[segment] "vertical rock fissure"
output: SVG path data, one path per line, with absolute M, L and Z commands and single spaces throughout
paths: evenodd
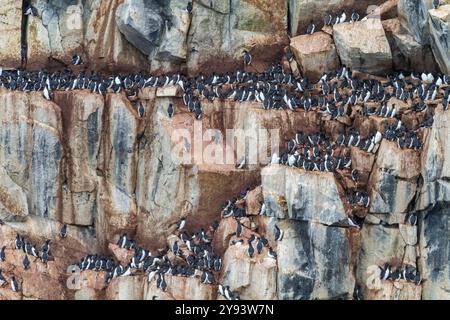
M 27 62 L 27 53 L 28 49 L 27 42 L 27 35 L 28 19 L 28 15 L 24 15 L 26 10 L 30 5 L 30 4 L 29 0 L 22 0 L 22 5 L 21 26 L 21 45 L 20 49 L 21 61 L 21 67 L 22 69 L 26 68 Z
M 286 0 L 286 12 L 287 18 L 286 16 L 287 30 L 288 34 L 291 38 L 293 36 L 292 34 L 291 17 L 291 2 L 290 0 Z

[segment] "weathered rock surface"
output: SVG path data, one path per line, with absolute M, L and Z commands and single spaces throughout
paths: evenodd
M 323 24 L 323 17 L 327 14 L 345 11 L 347 15 L 347 18 L 349 18 L 353 10 L 359 13 L 362 18 L 370 11 L 370 9 L 386 1 L 384 0 L 376 0 L 372 1 L 364 0 L 318 0 L 314 1 L 300 0 L 288 0 L 290 19 L 290 26 L 291 35 L 294 36 L 300 34 L 305 34 L 307 27 L 311 20 L 313 20 L 315 24 L 321 28 Z
M 334 180 L 334 175 L 327 173 L 313 173 L 298 169 L 277 165 L 272 165 L 263 169 L 261 173 L 262 179 L 262 185 L 267 215 L 282 219 L 290 219 L 295 220 L 310 221 L 327 225 L 331 225 L 345 219 L 346 217 L 343 205 L 339 195 L 338 187 Z
M 425 45 L 429 43 L 428 14 L 428 10 L 432 8 L 432 0 L 398 0 L 398 15 L 402 26 L 411 33 L 415 40 L 422 45 Z
M 372 187 L 370 213 L 382 213 L 386 214 L 393 213 L 405 213 L 409 210 L 411 203 L 415 196 L 420 169 L 419 153 L 413 150 L 399 150 L 395 142 L 391 142 L 383 140 L 378 151 L 378 156 L 370 178 L 370 183 Z
M 413 70 L 417 72 L 437 72 L 439 69 L 434 59 L 433 53 L 429 45 L 422 45 L 416 41 L 412 35 L 407 30 L 402 27 L 399 19 L 397 18 L 382 21 L 392 52 L 394 68 L 398 70 Z
M 344 23 L 333 26 L 333 37 L 342 63 L 351 68 L 359 71 L 374 74 L 382 74 L 392 69 L 392 53 L 383 27 L 379 18 L 371 18 L 364 21 L 359 21 L 355 23 Z
M 317 81 L 324 72 L 329 72 L 339 68 L 339 59 L 337 55 L 336 49 L 331 36 L 321 31 L 310 35 L 302 35 L 292 38 L 290 46 L 300 66 L 303 76 L 304 76 L 313 81 Z
M 351 258 L 349 241 L 346 229 L 326 226 L 321 224 L 304 221 L 286 220 L 278 225 L 286 232 L 282 241 L 277 244 L 278 260 L 278 285 L 277 290 L 279 299 L 350 299 L 354 288 L 354 282 L 350 262 Z
M 444 203 L 450 201 L 450 187 L 449 180 L 450 160 L 448 140 L 447 138 L 450 133 L 449 118 L 448 113 L 443 111 L 441 107 L 437 107 L 433 126 L 427 137 L 422 155 L 421 175 L 423 179 L 423 184 L 416 207 L 417 210 L 425 210 L 438 203 Z
M 431 44 L 432 49 L 437 62 L 441 70 L 446 73 L 450 73 L 450 48 L 448 34 L 449 30 L 450 14 L 450 5 L 444 5 L 437 9 L 433 9 L 429 11 L 429 25 Z

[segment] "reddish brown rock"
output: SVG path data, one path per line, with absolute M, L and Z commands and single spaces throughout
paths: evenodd
M 260 185 L 254 189 L 250 191 L 249 192 L 247 196 L 246 202 L 247 212 L 248 215 L 259 215 L 263 201 L 262 189 Z
M 296 59 L 300 66 L 303 75 L 314 81 L 318 80 L 324 72 L 329 72 L 339 68 L 339 60 L 332 36 L 320 31 L 310 35 L 302 35 L 292 38 L 291 39 L 291 47 Z
M 124 265 L 128 264 L 135 253 L 133 250 L 129 250 L 124 248 L 120 248 L 118 245 L 111 243 L 108 246 L 109 249 L 113 254 L 118 261 L 123 265 Z

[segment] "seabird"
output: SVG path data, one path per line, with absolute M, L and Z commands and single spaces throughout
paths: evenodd
M 193 6 L 192 1 L 188 1 L 186 9 L 186 10 L 190 15 L 192 12 Z
M 252 57 L 250 53 L 246 50 L 242 51 L 244 52 L 244 62 L 246 66 L 247 64 L 247 66 L 251 64 L 252 60 Z
M 67 237 L 67 224 L 64 224 L 61 229 L 59 234 L 62 239 L 63 237 L 63 239 Z
M 249 239 L 248 241 L 248 247 L 247 252 L 249 257 L 252 258 L 254 253 L 254 249 L 252 245 L 252 243 Z
M 6 279 L 4 278 L 2 274 L 2 270 L 0 268 L 0 287 L 4 285 L 6 283 Z
M 241 236 L 242 232 L 242 225 L 237 219 L 236 222 L 236 236 L 239 237 Z
M 5 250 L 6 246 L 3 246 L 0 251 L 0 261 L 4 262 L 5 260 Z
M 140 118 L 143 118 L 145 113 L 145 110 L 141 102 L 139 102 L 138 107 L 138 113 Z
M 316 29 L 314 22 L 313 24 L 313 20 L 310 20 L 310 23 L 307 28 L 307 34 L 313 34 L 315 31 L 315 27 Z
M 128 240 L 127 238 L 127 234 L 125 232 L 119 239 L 117 243 L 117 245 L 121 248 L 125 248 L 126 245 Z
M 26 270 L 29 269 L 30 265 L 30 262 L 27 255 L 26 254 L 22 262 L 23 263 L 23 267 L 25 271 Z
M 277 241 L 281 241 L 283 237 L 283 232 L 284 234 L 283 230 L 279 229 L 280 228 L 276 225 L 274 226 L 275 230 L 274 234 L 276 242 Z
M 186 222 L 184 217 L 182 217 L 177 224 L 177 230 L 180 231 L 184 229 Z
M 18 290 L 18 285 L 16 280 L 14 276 L 11 279 L 11 289 L 15 292 L 19 291 Z
M 272 247 L 269 247 L 268 254 L 269 257 L 275 259 L 277 258 L 277 256 L 275 252 L 273 251 Z
M 16 235 L 15 244 L 15 249 L 18 250 L 22 249 L 23 243 L 23 241 L 19 234 Z
M 263 248 L 263 244 L 260 238 L 259 237 L 257 243 L 256 247 L 258 254 L 261 254 Z
M 172 103 L 169 103 L 169 105 L 167 111 L 169 118 L 172 118 L 174 114 L 174 109 Z
M 355 22 L 359 20 L 360 17 L 359 14 L 355 11 L 354 10 L 351 16 L 351 22 Z
M 80 56 L 76 54 L 74 54 L 71 61 L 72 65 L 76 65 L 77 66 L 83 64 L 83 60 L 82 60 L 81 56 Z
M 43 90 L 43 94 L 42 92 L 44 98 L 49 101 L 52 100 L 52 96 L 53 96 L 52 92 L 50 90 L 46 84 Z
M 433 8 L 435 9 L 439 8 L 440 4 L 440 0 L 433 0 Z
M 49 252 L 44 251 L 41 256 L 41 260 L 43 263 L 47 263 L 49 258 L 48 253 Z
M 380 279 L 385 280 L 387 280 L 389 277 L 391 272 L 389 264 L 386 263 L 382 269 L 380 266 L 381 271 L 380 275 Z
M 242 169 L 244 168 L 246 164 L 245 157 L 243 158 L 237 162 L 235 167 L 238 169 Z
M 37 8 L 30 4 L 25 8 L 24 13 L 24 15 L 27 15 L 38 16 L 38 12 Z

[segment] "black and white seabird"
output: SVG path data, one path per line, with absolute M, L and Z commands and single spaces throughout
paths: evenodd
M 22 262 L 24 270 L 28 270 L 30 266 L 30 262 L 27 255 L 26 254 Z
M 315 31 L 315 27 L 316 29 L 314 22 L 313 24 L 313 20 L 310 20 L 310 23 L 307 28 L 307 34 L 313 34 Z
M 246 66 L 247 64 L 247 66 L 251 64 L 252 60 L 252 57 L 250 53 L 246 50 L 242 51 L 244 52 L 244 62 Z
M 0 251 L 0 261 L 4 262 L 5 260 L 5 250 L 6 246 L 3 246 Z
M 22 249 L 23 243 L 23 241 L 19 234 L 16 235 L 15 244 L 15 249 L 18 250 Z
M 184 229 L 186 222 L 185 218 L 183 217 L 178 221 L 177 226 L 177 230 L 180 231 Z
M 269 247 L 268 254 L 269 257 L 275 259 L 277 258 L 277 256 L 275 252 L 273 251 L 272 247 Z
M 11 279 L 11 288 L 14 292 L 18 292 L 19 289 L 18 284 L 14 276 Z
M 143 118 L 145 114 L 145 110 L 141 102 L 139 102 L 138 109 L 139 117 L 142 118 Z
M 276 242 L 277 241 L 281 241 L 283 237 L 284 232 L 276 225 L 275 224 L 274 230 L 275 228 L 274 234 Z
M 355 11 L 354 10 L 351 16 L 351 22 L 355 22 L 359 20 L 360 17 L 359 14 Z
M 390 266 L 387 262 L 382 268 L 380 267 L 381 270 L 380 275 L 380 279 L 385 280 L 387 280 L 389 278 L 391 271 Z
M 71 64 L 77 66 L 83 64 L 83 60 L 82 60 L 81 56 L 80 56 L 76 54 L 75 53 L 72 57 Z
M 440 0 L 433 0 L 433 8 L 435 9 L 439 8 L 440 4 Z
M 45 99 L 50 101 L 51 99 L 52 101 L 53 94 L 47 85 L 45 85 L 43 90 L 42 94 Z
M 252 245 L 252 243 L 249 239 L 248 241 L 248 247 L 247 252 L 249 257 L 252 258 L 254 253 L 254 249 Z
M 239 237 L 241 236 L 242 232 L 242 224 L 238 221 L 236 221 L 237 225 L 236 226 L 236 236 Z
M 172 104 L 173 103 L 169 103 L 169 105 L 167 111 L 169 118 L 172 118 L 174 114 L 174 108 Z
M 190 15 L 192 12 L 193 6 L 192 1 L 188 1 L 186 9 L 186 10 Z
M 125 232 L 119 239 L 117 243 L 117 245 L 121 248 L 125 248 L 128 241 L 127 236 L 127 235 Z
M 67 226 L 68 225 L 64 224 L 61 229 L 59 234 L 62 239 L 63 237 L 63 239 L 67 237 Z
M 36 17 L 37 15 L 38 17 L 38 12 L 37 8 L 30 4 L 26 7 L 25 7 L 24 11 L 24 15 L 31 15 Z
M 237 169 L 242 169 L 244 168 L 246 164 L 246 160 L 245 157 L 240 160 L 238 161 L 237 162 L 235 166 Z
M 4 285 L 6 283 L 6 279 L 4 278 L 2 274 L 2 270 L 0 268 L 0 287 Z

